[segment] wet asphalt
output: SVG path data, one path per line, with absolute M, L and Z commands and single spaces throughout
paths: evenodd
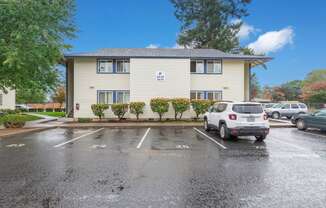
M 98 129 L 78 129 L 58 128 L 40 132 L 0 139 L 0 207 L 68 207 L 146 207 L 150 208 L 171 207 L 282 207 L 304 208 L 326 207 L 326 135 L 320 135 L 313 132 L 303 132 L 290 128 L 272 129 L 265 142 L 255 142 L 254 138 L 246 137 L 236 140 L 223 141 L 213 132 L 207 133 L 200 128 L 198 129 L 223 146 L 218 145 L 192 128 L 151 128 L 144 139 L 142 139 L 148 128 L 104 129 L 91 133 Z M 74 138 L 81 138 L 73 142 L 57 147 L 57 146 Z M 137 147 L 142 140 L 141 147 Z

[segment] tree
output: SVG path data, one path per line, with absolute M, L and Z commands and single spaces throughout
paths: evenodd
M 2 0 L 0 3 L 0 20 L 1 24 L 0 31 L 0 89 L 4 91 L 9 88 L 22 89 L 39 89 L 44 91 L 48 91 L 54 88 L 58 80 L 57 70 L 53 67 L 63 58 L 63 51 L 71 47 L 65 43 L 65 40 L 74 37 L 75 28 L 73 19 L 75 8 L 74 0 L 23 0 L 12 0 L 8 1 Z
M 322 81 L 326 81 L 326 69 L 322 69 L 320 70 L 314 70 L 309 73 L 308 74 L 305 79 L 303 84 L 310 84 L 316 82 Z
M 65 101 L 66 95 L 66 91 L 64 86 L 58 86 L 56 90 L 52 97 L 53 102 L 55 102 L 60 103 L 60 107 L 62 107 L 62 106 Z
M 313 103 L 325 103 L 326 101 L 326 70 L 314 70 L 308 74 L 303 82 L 303 99 L 308 102 Z
M 130 102 L 130 111 L 131 113 L 136 115 L 137 120 L 139 120 L 139 115 L 144 113 L 143 112 L 145 106 L 145 102 Z
M 118 119 L 121 120 L 122 120 L 125 114 L 126 114 L 128 110 L 129 104 L 121 103 L 116 103 L 111 105 L 111 109 L 114 114 L 114 115 L 118 116 Z
M 259 96 L 260 96 L 261 92 L 261 88 L 257 77 L 256 73 L 252 73 L 250 79 L 251 79 L 250 84 L 251 85 L 250 88 L 250 93 L 251 99 L 255 98 Z
M 154 98 L 152 99 L 151 99 L 150 103 L 151 109 L 152 111 L 158 113 L 159 117 L 160 122 L 161 121 L 163 116 L 167 111 L 168 113 L 169 107 L 169 99 L 165 98 Z
M 91 107 L 92 110 L 94 115 L 99 117 L 100 121 L 104 116 L 104 111 L 108 109 L 109 107 L 109 105 L 107 104 L 92 104 Z
M 239 40 L 237 36 L 242 23 L 238 21 L 231 21 L 231 19 L 241 19 L 241 17 L 248 15 L 246 9 L 247 4 L 249 4 L 252 0 L 171 0 L 171 1 L 175 8 L 175 15 L 178 20 L 182 22 L 181 31 L 177 40 L 178 44 L 186 47 L 201 48 L 213 48 L 221 50 L 225 52 L 229 52 L 234 49 L 239 48 Z
M 283 90 L 285 99 L 288 100 L 298 100 L 302 99 L 302 92 L 301 87 L 302 89 L 302 81 L 300 80 L 294 80 L 285 83 L 281 85 L 281 87 Z
M 184 112 L 188 110 L 190 106 L 190 100 L 186 98 L 175 98 L 171 100 L 172 106 L 175 112 L 175 120 L 177 120 L 178 113 L 179 115 L 180 113 L 179 119 L 181 119 Z
M 208 109 L 212 104 L 213 103 L 209 100 L 191 100 L 191 103 L 192 107 L 196 114 L 196 119 L 200 118 L 199 117 L 199 115 L 203 114 L 208 111 Z
M 46 94 L 43 90 L 37 89 L 17 89 L 16 94 L 16 103 L 20 104 L 35 103 L 42 103 L 46 101 Z

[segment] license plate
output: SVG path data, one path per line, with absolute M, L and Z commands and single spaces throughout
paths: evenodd
M 254 122 L 255 120 L 255 118 L 253 117 L 248 117 L 247 120 L 247 122 Z

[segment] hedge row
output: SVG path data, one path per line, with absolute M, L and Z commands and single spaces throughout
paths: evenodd
M 189 110 L 190 106 L 191 105 L 196 114 L 197 119 L 201 114 L 205 113 L 208 109 L 216 101 L 204 100 L 190 100 L 187 98 L 176 98 L 172 99 L 162 98 L 152 98 L 150 104 L 151 110 L 159 115 L 159 120 L 161 121 L 164 114 L 168 112 L 170 104 L 171 103 L 175 113 L 175 120 L 181 119 L 185 111 Z M 110 104 L 112 105 L 104 104 L 92 104 L 91 108 L 95 116 L 99 117 L 100 120 L 104 117 L 104 111 L 109 109 L 110 105 L 112 112 L 121 120 L 124 116 L 130 109 L 130 113 L 135 114 L 138 121 L 139 115 L 143 114 L 143 111 L 145 106 L 145 102 L 130 102 L 130 104 Z

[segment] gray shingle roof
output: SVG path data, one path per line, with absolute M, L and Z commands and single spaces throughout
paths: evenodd
M 209 58 L 237 59 L 248 60 L 254 60 L 267 61 L 271 59 L 270 57 L 262 56 L 252 56 L 237 54 L 233 54 L 225 53 L 219 50 L 213 49 L 184 49 L 162 48 L 154 48 L 156 49 L 150 48 L 105 48 L 94 52 L 82 53 L 75 53 L 65 54 L 65 58 L 74 57 L 120 57 L 137 58 Z

